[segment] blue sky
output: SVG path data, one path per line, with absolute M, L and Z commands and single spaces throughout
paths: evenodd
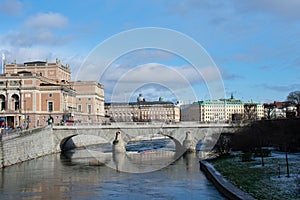
M 38 1 L 30 0 L 25 1 L 7 0 L 0 0 L 0 15 L 1 19 L 0 34 L 0 52 L 5 54 L 6 62 L 11 62 L 15 60 L 19 63 L 36 60 L 43 60 L 54 61 L 58 57 L 63 64 L 70 64 L 74 81 L 78 74 L 85 75 L 87 79 L 90 75 L 81 72 L 82 66 L 89 57 L 104 41 L 121 32 L 144 27 L 160 27 L 176 31 L 189 37 L 202 46 L 220 72 L 227 98 L 232 92 L 236 98 L 246 101 L 251 100 L 262 102 L 283 101 L 290 91 L 300 90 L 300 12 L 300 0 L 253 0 L 249 1 L 233 0 L 224 1 L 220 0 L 154 1 L 100 1 L 92 0 L 86 1 L 68 0 L 62 1 L 54 0 L 48 1 L 42 0 Z M 211 95 L 204 80 L 195 76 L 194 69 L 186 59 L 171 52 L 154 49 L 143 49 L 130 52 L 115 59 L 103 76 L 97 79 L 105 85 L 105 94 L 108 102 L 114 96 L 113 100 L 128 101 L 136 98 L 137 93 L 143 93 L 147 100 L 157 100 L 159 96 L 171 101 L 182 100 L 187 103 L 195 100 L 209 99 Z M 153 77 L 169 81 L 169 83 L 149 81 Z M 98 67 L 100 72 L 106 57 L 99 55 L 103 62 L 99 61 Z M 214 78 L 212 69 L 208 65 L 204 71 Z M 179 76 L 190 84 L 187 88 L 182 81 L 177 81 Z M 133 75 L 137 76 L 136 83 L 132 88 Z M 144 82 L 138 82 L 138 79 L 146 80 L 148 84 Z M 118 91 L 116 82 L 122 85 Z

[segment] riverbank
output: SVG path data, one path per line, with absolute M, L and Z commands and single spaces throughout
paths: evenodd
M 257 199 L 300 199 L 300 153 L 288 154 L 290 177 L 286 177 L 285 153 L 279 152 L 272 152 L 270 157 L 264 157 L 264 166 L 261 165 L 261 157 L 253 158 L 253 161 L 243 162 L 241 160 L 241 153 L 235 153 L 230 156 L 209 161 L 214 167 L 218 171 L 235 186 Z
M 200 161 L 200 170 L 204 172 L 206 176 L 215 186 L 223 195 L 229 199 L 234 200 L 254 200 L 254 198 L 249 195 L 238 188 L 236 187 L 227 180 L 215 169 L 213 165 L 206 161 Z

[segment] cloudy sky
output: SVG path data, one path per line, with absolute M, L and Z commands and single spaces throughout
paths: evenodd
M 106 101 L 127 101 L 135 99 L 138 93 L 142 93 L 147 100 L 156 100 L 161 96 L 166 100 L 173 101 L 182 100 L 187 103 L 196 100 L 208 99 L 216 97 L 215 93 L 229 97 L 232 92 L 236 98 L 246 101 L 252 100 L 262 102 L 283 101 L 290 91 L 300 90 L 300 0 L 253 0 L 249 1 L 233 0 L 202 0 L 168 1 L 159 0 L 145 1 L 101 1 L 93 0 L 85 1 L 69 0 L 33 1 L 0 0 L 0 52 L 4 54 L 6 62 L 13 62 L 22 63 L 27 61 L 42 60 L 54 61 L 57 57 L 62 63 L 71 65 L 72 75 L 73 80 L 92 79 L 104 84 Z M 149 34 L 149 30 L 144 27 L 156 27 L 158 32 Z M 119 40 L 123 33 L 129 32 L 133 34 Z M 136 34 L 133 30 L 144 30 L 143 34 Z M 169 36 L 163 37 L 164 30 L 169 30 Z M 150 46 L 147 42 L 156 43 Z

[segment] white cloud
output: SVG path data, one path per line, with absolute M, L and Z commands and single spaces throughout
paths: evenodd
M 24 32 L 14 31 L 10 32 L 5 35 L 1 38 L 0 36 L 0 39 L 1 43 L 7 45 L 12 47 L 10 48 L 18 47 L 22 48 L 26 47 L 28 48 L 32 48 L 32 46 L 49 46 L 47 45 L 54 46 L 60 46 L 67 43 L 72 40 L 73 37 L 69 35 L 57 35 L 53 32 L 48 30 L 37 30 L 33 33 L 35 34 L 29 32 L 23 31 Z
M 102 76 L 104 81 L 118 81 L 122 80 L 124 82 L 128 83 L 149 82 L 153 82 L 158 81 L 172 83 L 181 84 L 184 82 L 188 82 L 192 84 L 197 83 L 201 83 L 204 81 L 214 81 L 219 79 L 219 71 L 216 67 L 212 66 L 203 67 L 199 68 L 196 68 L 190 65 L 176 66 L 168 66 L 157 63 L 146 63 L 148 64 L 141 65 L 134 68 L 124 68 L 120 65 L 112 69 L 108 69 L 106 73 Z M 94 75 L 95 71 L 87 73 Z
M 10 16 L 17 16 L 21 14 L 23 5 L 20 1 L 12 0 L 5 0 L 7 1 L 0 2 L 0 13 Z
M 287 93 L 291 91 L 296 90 L 300 88 L 300 84 L 295 83 L 297 84 L 281 85 L 271 85 L 265 84 L 261 87 L 263 87 L 267 89 L 279 92 L 285 92 Z
M 151 100 L 157 99 L 159 96 L 163 96 L 172 101 L 176 99 L 196 99 L 194 88 L 195 85 L 208 85 L 214 82 L 223 81 L 218 79 L 220 78 L 218 69 L 210 66 L 197 69 L 189 65 L 179 66 L 168 66 L 156 63 L 147 63 L 130 69 L 121 67 L 121 66 L 114 68 L 114 70 L 108 70 L 102 77 L 100 81 L 104 86 L 107 99 L 113 97 L 113 101 L 121 101 L 128 98 L 133 95 L 137 95 L 141 91 L 145 96 Z
M 269 14 L 283 19 L 292 20 L 296 20 L 300 18 L 299 10 L 300 8 L 300 1 L 298 0 L 290 0 L 286 1 L 278 0 L 254 0 L 242 2 L 238 0 L 234 0 L 234 4 L 233 4 L 237 9 L 238 11 L 243 12 L 258 12 L 266 14 Z
M 163 97 L 164 102 L 165 101 L 171 101 L 175 103 L 176 102 L 180 99 L 179 91 L 178 90 L 174 91 L 170 90 L 171 89 L 163 86 L 164 85 L 154 84 L 147 84 L 140 87 L 139 87 L 132 91 L 125 91 L 121 93 L 111 92 L 106 90 L 105 93 L 106 91 L 107 96 L 105 97 L 108 102 L 112 101 L 115 102 L 119 102 L 117 101 L 124 102 L 135 102 L 139 94 L 142 94 L 145 98 L 146 101 L 158 101 L 159 97 Z M 186 90 L 185 92 L 186 96 L 188 93 Z
M 36 60 L 43 60 L 43 61 L 47 59 L 50 61 L 53 60 L 55 60 L 55 55 L 51 54 L 48 49 L 39 47 L 32 47 L 29 52 L 28 48 L 16 47 L 18 48 L 7 48 L 6 50 L 2 50 L 5 52 L 6 61 L 10 63 L 16 61 L 17 63 L 21 63 Z
M 63 15 L 59 13 L 55 13 L 49 12 L 51 13 L 40 13 L 35 16 L 33 16 L 29 18 L 24 22 L 24 26 L 28 28 L 47 29 L 57 29 L 66 28 L 68 25 L 68 18 Z
M 64 16 L 58 13 L 40 13 L 35 16 L 30 17 L 20 26 L 15 29 L 8 32 L 0 37 L 1 50 L 6 52 L 14 54 L 10 57 L 12 58 L 11 62 L 15 59 L 23 61 L 42 59 L 43 60 L 50 56 L 54 54 L 58 54 L 58 51 L 51 53 L 51 46 L 61 46 L 67 43 L 73 39 L 71 35 L 68 35 L 68 32 L 64 32 L 56 29 L 65 29 L 68 25 L 68 19 Z M 61 57 L 64 55 L 60 55 L 57 57 Z
M 175 14 L 179 14 L 185 16 L 192 15 L 196 13 L 200 13 L 203 14 L 203 12 L 208 13 L 213 20 L 222 21 L 227 19 L 231 17 L 238 17 L 242 14 L 246 14 L 250 12 L 255 13 L 269 14 L 277 17 L 290 20 L 293 19 L 299 19 L 300 17 L 299 11 L 300 7 L 300 0 L 290 0 L 286 1 L 280 0 L 260 0 L 242 1 L 238 0 L 224 1 L 214 1 L 204 0 L 200 1 L 190 0 L 186 0 L 188 1 L 172 3 L 169 5 L 170 13 Z

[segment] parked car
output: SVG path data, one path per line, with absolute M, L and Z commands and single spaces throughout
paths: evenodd
M 77 120 L 66 120 L 66 125 L 70 126 L 71 125 L 75 125 L 79 123 Z

